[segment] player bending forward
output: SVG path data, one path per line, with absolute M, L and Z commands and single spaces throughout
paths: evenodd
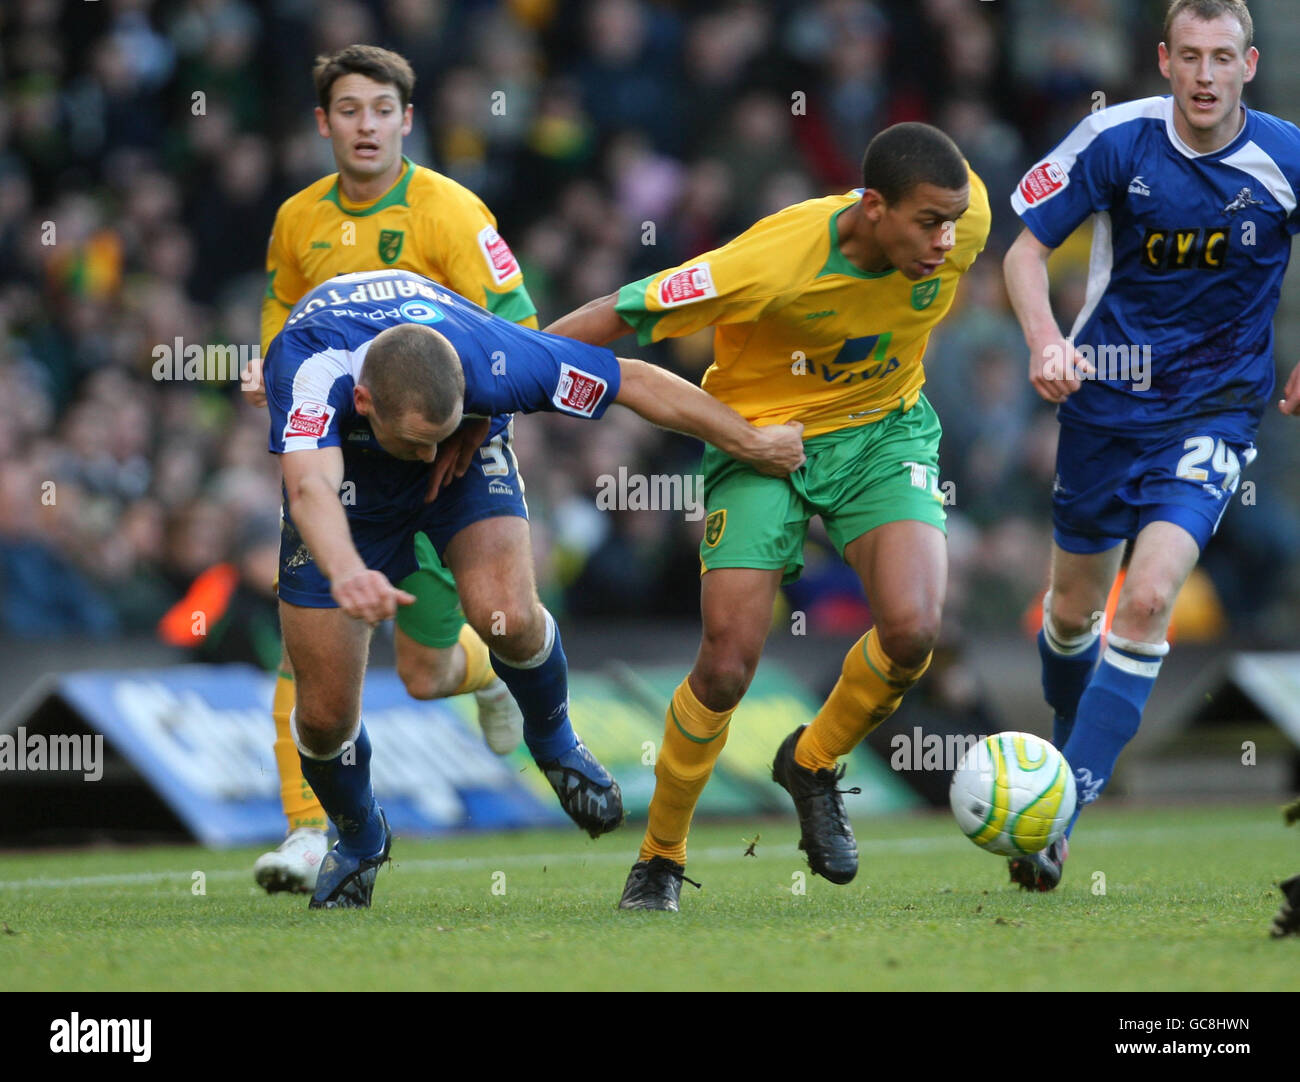
M 756 428 L 705 393 L 661 369 L 508 322 L 408 271 L 384 271 L 336 277 L 311 291 L 295 308 L 266 358 L 266 387 L 271 416 L 270 450 L 280 454 L 286 495 L 279 584 L 282 631 L 297 680 L 297 704 L 289 724 L 305 776 L 339 833 L 339 841 L 321 863 L 311 908 L 368 907 L 378 866 L 388 857 L 391 835 L 369 783 L 370 742 L 359 715 L 370 628 L 396 614 L 399 626 L 422 619 L 416 597 L 392 585 L 437 557 L 452 571 L 468 621 L 492 648 L 492 665 L 524 712 L 524 741 L 571 818 L 594 837 L 616 828 L 624 817 L 619 786 L 575 736 L 568 717 L 567 667 L 556 623 L 537 599 L 522 482 L 511 446 L 511 413 L 547 410 L 598 419 L 612 402 L 620 402 L 654 423 L 712 441 L 758 469 L 784 475 L 804 461 L 798 424 Z M 487 440 L 443 470 L 429 471 L 440 444 L 466 417 L 491 418 Z
M 1050 581 L 1039 642 L 1045 698 L 1055 713 L 1053 738 L 1075 773 L 1080 808 L 1098 799 L 1124 746 L 1133 736 L 1169 645 L 1165 640 L 1172 604 L 1237 490 L 1241 469 L 1255 457 L 1254 435 L 1274 385 L 1272 323 L 1294 233 L 1299 229 L 1300 129 L 1241 105 L 1242 90 L 1257 71 L 1250 13 L 1240 0 L 1175 0 L 1168 10 L 1158 58 L 1173 93 L 1107 108 L 1091 115 L 1022 180 L 1011 201 L 1026 227 L 1004 260 L 1008 290 L 1030 349 L 1030 380 L 1043 399 L 1060 404 Z M 1096 214 L 1088 295 L 1067 341 L 1049 307 L 1046 258 L 1090 215 Z M 1060 881 L 1069 846 L 1064 839 L 1039 854 L 1011 859 L 1011 877 L 1025 889 L 1052 890 Z M 1130 540 L 1132 556 L 1100 664 L 1098 621 Z M 1281 409 L 1290 414 L 1300 405 L 1299 368 L 1289 379 Z
M 787 478 L 764 476 L 717 444 L 704 450 L 706 532 L 701 548 L 702 639 L 696 663 L 669 703 L 646 833 L 620 902 L 621 908 L 677 910 L 692 813 L 727 737 L 729 721 L 755 672 L 780 584 L 798 578 L 809 518 L 820 514 L 834 544 L 862 580 L 875 626 L 848 651 L 841 677 L 810 725 L 792 732 L 776 752 L 773 777 L 793 798 L 810 867 L 835 883 L 849 883 L 859 867 L 856 843 L 836 785 L 846 769 L 836 764 L 889 715 L 927 667 L 939 628 L 947 574 L 945 519 L 938 483 L 939 420 L 922 394 L 922 359 L 930 332 L 950 308 L 958 281 L 984 246 L 991 220 L 986 192 L 948 136 L 925 124 L 901 124 L 876 135 L 864 155 L 862 190 L 796 204 L 760 221 L 728 245 L 592 302 L 548 328 L 593 343 L 609 342 L 635 328 L 642 344 L 714 326 L 714 362 L 702 381 L 705 390 L 755 423 L 803 422 L 807 463 Z
M 495 228 L 495 219 L 477 196 L 454 181 L 404 158 L 401 143 L 412 127 L 414 74 L 404 57 L 373 46 L 353 45 L 317 60 L 312 73 L 319 104 L 315 112 L 319 134 L 330 140 L 338 173 L 323 178 L 286 200 L 277 213 L 267 255 L 268 282 L 262 310 L 262 355 L 283 326 L 292 308 L 310 289 L 337 275 L 390 267 L 416 272 L 512 321 L 536 328 L 536 314 L 515 259 Z M 521 742 L 522 718 L 508 691 L 490 667 L 487 647 L 463 618 L 452 576 L 432 558 L 401 585 L 420 599 L 421 621 L 406 621 L 396 636 L 397 670 L 411 696 L 427 699 L 473 692 L 486 744 L 499 755 L 509 754 Z M 268 891 L 311 891 L 327 845 L 325 812 L 303 777 L 288 725 L 295 698 L 292 668 L 283 656 L 271 710 L 276 729 L 275 754 L 289 833 L 278 848 L 261 856 L 254 865 L 254 879 Z M 265 405 L 259 363 L 245 377 L 244 389 L 255 406 Z M 457 440 L 478 444 L 483 438 L 482 425 L 469 424 L 443 445 L 446 454 Z

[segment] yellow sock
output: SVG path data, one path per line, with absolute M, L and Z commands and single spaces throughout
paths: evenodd
M 930 664 L 930 656 L 916 669 L 909 670 L 897 665 L 881 649 L 874 627 L 848 651 L 842 669 L 842 674 L 828 698 L 798 741 L 795 752 L 796 764 L 812 770 L 834 768 L 839 758 L 849 753 L 870 732 L 890 716 L 898 706 L 905 692 L 918 681 Z
M 465 678 L 452 694 L 458 695 L 482 689 L 496 679 L 496 674 L 492 668 L 488 648 L 473 628 L 467 623 L 461 627 L 458 640 L 459 645 L 464 649 L 466 657 L 466 671 Z
M 272 708 L 276 732 L 274 751 L 281 783 L 281 800 L 290 831 L 305 827 L 328 830 L 328 819 L 325 811 L 302 774 L 299 752 L 290 732 L 289 720 L 295 704 L 295 685 L 293 676 L 281 670 L 277 677 Z
M 687 838 L 695 806 L 727 738 L 729 721 L 734 711 L 713 712 L 700 703 L 690 688 L 687 679 L 675 691 L 666 715 L 665 734 L 655 767 L 656 785 L 649 807 L 649 823 L 640 851 L 640 861 L 660 856 L 685 864 Z

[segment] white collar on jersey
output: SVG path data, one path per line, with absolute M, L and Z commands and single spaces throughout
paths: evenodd
M 1238 140 L 1244 131 L 1247 120 L 1247 110 L 1244 105 L 1240 106 L 1241 118 L 1241 124 L 1237 131 L 1228 142 L 1216 150 L 1205 152 L 1199 152 L 1190 147 L 1177 133 L 1174 122 L 1174 111 L 1176 107 L 1172 95 L 1166 99 L 1165 122 L 1168 137 L 1176 150 L 1189 159 L 1204 157 L 1221 153 Z

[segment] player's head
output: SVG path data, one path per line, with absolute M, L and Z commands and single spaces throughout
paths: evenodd
M 899 123 L 873 137 L 864 156 L 862 172 L 862 213 L 875 245 L 882 250 L 889 264 L 909 279 L 918 280 L 935 274 L 955 244 L 955 222 L 969 206 L 970 191 L 969 172 L 960 150 L 948 136 L 936 128 L 922 123 Z
M 1248 8 L 1242 0 L 1173 0 L 1166 14 L 1163 40 L 1159 47 L 1160 74 L 1169 79 L 1175 104 L 1176 130 L 1198 150 L 1207 151 L 1227 144 L 1240 128 L 1240 102 L 1244 84 L 1254 78 L 1259 53 L 1253 46 L 1253 24 Z
M 385 451 L 399 459 L 432 461 L 438 444 L 454 432 L 461 422 L 465 388 L 464 374 L 458 354 L 446 338 L 426 325 L 402 324 L 382 331 L 370 344 L 354 393 L 357 412 L 369 419 L 372 432 Z
M 399 167 L 403 136 L 410 133 L 412 121 L 411 95 L 416 77 L 409 63 L 399 54 L 370 45 L 351 45 L 333 54 L 318 56 L 312 71 L 319 104 L 315 111 L 319 134 L 331 139 L 335 159 L 340 172 L 361 181 L 382 176 Z

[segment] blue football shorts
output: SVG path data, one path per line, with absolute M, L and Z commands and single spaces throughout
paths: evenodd
M 1174 432 L 1119 436 L 1061 423 L 1052 507 L 1055 542 L 1065 551 L 1078 554 L 1100 553 L 1134 537 L 1151 521 L 1166 521 L 1179 525 L 1192 535 L 1203 552 L 1238 488 L 1241 471 L 1256 457 L 1252 430 L 1247 430 L 1238 416 L 1196 418 Z
M 381 571 L 395 585 L 420 568 L 417 556 L 417 535 L 424 534 L 441 559 L 455 534 L 473 523 L 500 515 L 528 518 L 523 482 L 512 447 L 513 422 L 483 443 L 465 475 L 443 489 L 430 504 L 421 503 L 404 516 L 399 514 L 379 520 L 348 519 L 353 541 L 367 568 Z M 331 595 L 329 583 L 317 567 L 286 511 L 282 525 L 278 595 L 281 600 L 302 607 L 337 607 Z

